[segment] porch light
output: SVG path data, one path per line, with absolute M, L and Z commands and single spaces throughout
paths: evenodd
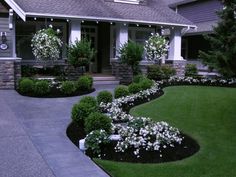
M 99 22 L 100 21 L 96 21 L 97 25 Z
M 84 23 L 84 20 L 83 20 L 80 22 Z
M 174 29 L 174 27 L 171 28 Z
M 69 22 L 69 19 L 68 19 L 65 21 Z
M 161 29 L 163 29 L 163 26 L 161 26 Z
M 110 22 L 111 26 L 113 23 L 114 22 Z
M 151 26 L 153 25 L 149 25 L 149 28 L 153 27 Z
M 124 26 L 127 26 L 126 22 L 125 24 L 124 22 Z
M 136 24 L 137 27 L 139 27 L 139 24 Z
M 35 16 L 34 18 L 35 22 L 37 19 Z
M 51 22 L 52 21 L 55 19 L 51 18 Z

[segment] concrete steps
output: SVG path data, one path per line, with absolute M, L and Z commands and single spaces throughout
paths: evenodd
M 93 76 L 94 84 L 95 85 L 119 85 L 120 82 L 113 76 Z

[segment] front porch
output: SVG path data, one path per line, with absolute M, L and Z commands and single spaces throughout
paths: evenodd
M 52 25 L 55 30 L 59 29 L 61 32 L 60 37 L 64 44 L 62 48 L 60 59 L 54 62 L 53 65 L 67 65 L 67 48 L 68 44 L 73 43 L 78 39 L 79 40 L 86 38 L 90 40 L 93 48 L 97 51 L 95 58 L 87 68 L 87 72 L 93 73 L 114 74 L 114 64 L 112 68 L 112 62 L 118 62 L 119 54 L 119 48 L 129 40 L 135 41 L 140 44 L 144 45 L 146 40 L 150 37 L 151 33 L 157 33 L 161 34 L 164 29 L 171 29 L 171 35 L 167 37 L 170 39 L 170 47 L 167 62 L 183 60 L 181 56 L 181 31 L 183 27 L 166 25 L 167 26 L 152 24 L 153 25 L 142 23 L 144 24 L 104 21 L 88 21 L 77 19 L 71 19 L 71 20 L 47 18 L 31 17 L 25 22 L 20 19 L 16 19 L 16 53 L 22 60 L 22 65 L 39 66 L 43 64 L 39 61 L 36 61 L 32 53 L 31 42 L 32 37 L 35 32 L 43 28 L 47 28 Z M 143 58 L 141 65 L 151 64 Z M 51 62 L 46 65 L 50 66 Z

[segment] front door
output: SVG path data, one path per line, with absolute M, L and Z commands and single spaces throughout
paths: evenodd
M 96 26 L 92 26 L 86 25 L 88 26 L 82 25 L 81 33 L 82 39 L 87 39 L 91 41 L 91 44 L 93 48 L 97 51 L 97 28 Z M 90 66 L 89 71 L 93 73 L 97 73 L 98 69 L 98 62 L 97 55 L 96 55 Z

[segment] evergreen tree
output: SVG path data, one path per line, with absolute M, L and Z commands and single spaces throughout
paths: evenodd
M 220 20 L 217 25 L 214 29 L 214 34 L 212 35 L 207 35 L 205 38 L 209 41 L 211 46 L 211 50 L 207 52 L 200 51 L 200 58 L 202 58 L 204 63 L 208 65 L 208 66 L 218 70 L 219 72 L 225 76 L 231 77 L 236 76 L 236 0 L 224 0 L 223 3 L 224 7 L 223 10 L 217 13 L 220 18 Z

